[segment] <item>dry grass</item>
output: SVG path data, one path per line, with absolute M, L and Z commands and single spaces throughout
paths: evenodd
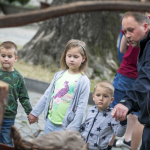
M 45 68 L 40 65 L 30 65 L 27 63 L 21 60 L 16 60 L 18 61 L 14 64 L 14 68 L 17 70 L 25 77 L 31 78 L 47 82 L 51 82 L 51 81 L 53 78 L 56 72 L 60 70 L 55 66 L 53 66 L 50 68 L 51 67 L 47 68 L 45 66 Z M 91 83 L 91 92 L 93 92 L 95 84 L 98 82 L 96 81 L 91 79 L 90 81 Z M 1 64 L 0 66 L 1 68 Z
M 21 60 L 19 60 L 14 64 L 14 68 L 20 72 L 24 77 L 27 77 L 43 81 L 47 82 L 51 82 L 51 81 L 53 78 L 55 74 L 55 72 L 56 72 L 58 71 L 53 72 L 55 71 L 49 68 L 44 68 L 40 65 L 34 66 L 36 65 L 30 65 L 25 62 Z M 58 68 L 55 69 L 58 70 Z M 0 66 L 1 68 L 1 64 Z
M 20 60 L 16 63 L 15 62 L 14 68 L 15 68 L 25 77 L 27 77 L 43 81 L 47 82 L 51 82 L 51 81 L 53 78 L 55 74 L 58 70 L 59 69 L 55 67 L 55 69 L 49 68 L 45 68 L 40 65 L 34 66 L 36 65 L 30 65 L 25 62 L 24 62 Z

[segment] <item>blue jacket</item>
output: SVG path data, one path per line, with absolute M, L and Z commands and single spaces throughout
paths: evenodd
M 77 132 L 80 128 L 80 127 L 84 114 L 88 101 L 90 90 L 90 82 L 87 76 L 85 75 L 81 75 L 79 79 L 76 82 L 75 80 L 75 85 L 74 92 L 71 99 L 70 104 L 66 112 L 66 114 L 63 120 L 62 125 L 64 128 L 65 129 L 77 130 Z M 44 109 L 44 118 L 47 119 L 48 112 L 49 108 L 49 104 L 50 104 L 51 100 L 50 98 L 54 91 L 55 83 L 63 74 L 66 71 L 61 71 L 56 73 L 50 85 L 34 108 L 31 113 L 32 114 L 35 116 L 39 116 L 42 112 Z
M 138 77 L 134 83 L 132 88 L 128 90 L 127 89 L 126 96 L 119 102 L 128 107 L 129 113 L 132 111 L 139 111 L 139 116 L 138 118 L 140 123 L 148 127 L 150 127 L 150 30 L 146 38 L 140 41 L 140 51 L 138 59 Z
M 88 143 L 89 141 L 89 148 L 93 150 L 106 149 L 112 138 L 113 134 L 117 134 L 115 135 L 119 137 L 123 136 L 126 130 L 127 122 L 127 120 L 120 122 L 116 122 L 114 117 L 113 119 L 111 115 L 112 108 L 109 108 L 105 110 L 99 111 L 98 112 L 97 106 L 93 106 L 88 110 L 87 115 L 84 122 L 81 126 L 81 128 L 80 133 L 81 131 L 81 136 L 85 138 L 85 143 Z

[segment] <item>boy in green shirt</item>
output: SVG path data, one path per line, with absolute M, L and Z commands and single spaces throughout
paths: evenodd
M 29 98 L 26 86 L 24 80 L 23 76 L 15 69 L 13 67 L 14 63 L 16 62 L 18 58 L 17 53 L 17 46 L 13 42 L 8 41 L 4 42 L 0 45 L 0 61 L 1 65 L 0 72 L 0 80 L 1 80 L 9 84 L 9 91 L 8 100 L 6 108 L 4 115 L 3 120 L 0 137 L 0 143 L 6 144 L 12 146 L 14 145 L 10 136 L 10 127 L 15 124 L 14 123 L 17 112 L 18 102 L 17 103 L 18 98 L 19 100 L 22 105 L 24 109 L 26 114 L 28 115 L 32 109 L 29 99 Z

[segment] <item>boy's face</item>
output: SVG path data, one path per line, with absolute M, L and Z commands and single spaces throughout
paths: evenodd
M 97 106 L 97 107 L 99 111 L 107 109 L 110 104 L 110 102 L 111 104 L 114 98 L 112 97 L 110 92 L 109 89 L 108 89 L 104 87 L 99 86 L 97 87 L 96 88 L 95 93 L 93 95 L 93 100 Z
M 0 62 L 2 66 L 2 70 L 5 71 L 13 71 L 14 70 L 13 67 L 14 62 L 16 62 L 18 57 L 19 56 L 15 56 L 15 49 L 11 48 L 13 49 L 8 49 L 2 48 L 0 51 Z

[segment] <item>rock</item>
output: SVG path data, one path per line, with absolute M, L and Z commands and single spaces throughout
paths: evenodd
M 108 71 L 104 71 L 103 74 L 104 78 L 106 78 L 109 82 L 110 78 L 110 72 Z
M 99 81 L 100 83 L 101 79 L 101 78 L 97 76 L 95 76 L 94 80 Z
M 115 61 L 111 59 L 112 60 L 106 59 L 107 63 L 113 68 L 113 71 L 114 69 L 117 73 L 118 67 Z
M 89 79 L 91 79 L 94 72 L 93 68 L 88 67 L 86 71 L 86 75 L 87 75 Z

